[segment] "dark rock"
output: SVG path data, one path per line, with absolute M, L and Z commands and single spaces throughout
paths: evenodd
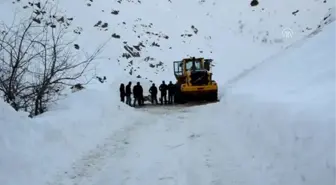
M 256 0 L 252 0 L 250 4 L 252 6 L 256 6 L 260 3 Z
M 98 27 L 102 22 L 103 21 L 98 21 L 94 26 L 94 27 Z
M 193 25 L 192 24 L 191 28 L 194 32 L 196 35 L 198 33 L 198 29 Z
M 104 28 L 108 27 L 108 23 L 105 23 L 100 27 Z
M 114 38 L 120 39 L 120 35 L 118 35 L 115 33 L 113 33 L 112 36 Z
M 74 44 L 74 48 L 78 50 L 80 47 L 78 44 Z
M 291 13 L 295 16 L 296 16 L 296 14 L 300 11 L 298 10 L 295 11 Z
M 119 11 L 117 10 L 113 10 L 112 9 L 111 14 L 118 15 L 119 13 Z

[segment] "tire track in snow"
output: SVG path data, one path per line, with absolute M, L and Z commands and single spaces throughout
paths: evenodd
M 181 158 L 178 156 L 185 156 L 185 140 L 188 139 L 180 129 L 178 118 L 179 113 L 175 115 L 165 116 L 161 115 L 159 121 L 154 124 L 150 124 L 148 127 L 143 127 L 133 134 L 131 140 L 132 146 L 127 152 L 126 156 L 120 156 L 114 159 L 110 159 L 108 162 L 108 166 L 98 175 L 91 185 L 119 184 L 128 185 L 134 184 L 163 185 L 170 185 L 181 184 L 181 175 L 185 174 L 181 167 Z
M 201 185 L 205 184 L 214 185 L 219 185 L 227 183 L 235 185 L 244 184 L 242 179 L 238 178 L 242 173 L 242 167 L 238 159 L 234 154 L 232 146 L 229 141 L 218 141 L 220 135 L 213 135 L 212 133 L 218 131 L 214 128 L 209 129 L 208 127 L 215 126 L 198 119 L 194 120 L 196 112 L 189 112 L 188 108 L 178 110 L 171 109 L 166 116 L 165 109 L 157 110 L 148 110 L 142 114 L 151 118 L 143 117 L 143 121 L 140 120 L 129 126 L 121 130 L 117 130 L 114 134 L 107 138 L 103 144 L 99 145 L 93 150 L 72 165 L 72 169 L 65 173 L 63 172 L 58 175 L 52 185 L 90 185 L 121 184 L 125 185 L 134 184 L 177 185 Z
M 96 173 L 103 170 L 106 161 L 116 156 L 121 155 L 125 155 L 128 149 L 130 143 L 128 142 L 131 133 L 136 132 L 138 129 L 143 127 L 143 126 L 155 124 L 158 120 L 162 118 L 162 115 L 173 114 L 179 112 L 184 112 L 186 108 L 181 106 L 179 110 L 172 109 L 169 107 L 165 107 L 156 110 L 152 109 L 138 110 L 140 111 L 144 111 L 141 117 L 146 117 L 145 122 L 140 119 L 132 124 L 121 129 L 115 131 L 112 135 L 105 139 L 105 143 L 95 146 L 97 147 L 90 151 L 72 164 L 72 168 L 66 171 L 63 171 L 57 174 L 53 182 L 47 182 L 48 185 L 77 185 L 85 183 L 90 182 Z M 147 119 L 148 116 L 151 119 Z
M 109 137 L 105 139 L 105 142 L 89 152 L 85 155 L 79 160 L 73 163 L 72 167 L 70 170 L 62 172 L 57 175 L 53 183 L 48 182 L 47 185 L 68 185 L 66 184 L 78 185 L 90 182 L 90 180 L 95 174 L 103 169 L 105 165 L 105 163 L 108 159 L 118 155 L 124 155 L 127 151 L 129 145 L 128 140 L 131 133 L 136 131 L 140 127 L 146 126 L 146 125 L 155 123 L 157 118 L 153 117 L 156 119 L 147 122 L 137 121 L 133 123 L 135 124 L 130 125 L 118 130 L 113 134 Z
M 223 143 L 219 143 L 217 137 L 212 137 L 208 132 L 207 134 L 199 138 L 201 143 L 196 142 L 190 151 L 190 154 L 194 154 L 193 159 L 188 159 L 187 168 L 190 172 L 188 172 L 188 184 L 193 185 L 204 185 L 202 184 L 217 185 L 229 184 L 234 185 L 241 185 L 245 184 L 244 179 L 242 171 L 243 171 L 238 159 L 234 154 L 231 144 L 228 142 Z M 201 161 L 197 163 L 197 158 L 201 159 Z

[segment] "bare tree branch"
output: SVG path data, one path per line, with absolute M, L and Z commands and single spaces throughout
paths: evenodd
M 34 9 L 29 17 L 21 20 L 17 24 L 15 20 L 10 26 L 3 23 L 0 24 L 0 91 L 3 95 L 6 102 L 10 103 L 16 110 L 22 109 L 26 111 L 30 111 L 32 116 L 40 114 L 46 111 L 48 104 L 57 101 L 58 97 L 65 88 L 67 86 L 76 84 L 81 77 L 87 72 L 89 67 L 93 61 L 95 61 L 105 46 L 111 39 L 110 38 L 100 46 L 91 54 L 84 53 L 85 59 L 81 60 L 77 58 L 80 54 L 72 48 L 76 39 L 70 39 L 70 31 L 67 30 L 67 25 L 61 22 L 56 18 L 59 11 L 57 4 L 47 0 L 39 10 Z M 81 84 L 87 83 L 95 77 L 92 74 L 92 78 L 82 80 Z

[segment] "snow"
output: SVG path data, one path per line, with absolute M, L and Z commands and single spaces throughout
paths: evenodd
M 244 164 L 246 168 L 255 169 L 248 184 L 259 184 L 258 181 L 268 184 L 333 184 L 335 180 L 335 97 L 335 41 L 335 28 L 333 23 L 324 29 L 324 32 L 298 46 L 290 48 L 277 57 L 260 66 L 244 78 L 241 79 L 226 91 L 227 96 L 221 107 L 222 116 L 214 118 L 227 123 L 222 129 L 226 133 L 234 133 L 243 149 L 242 153 L 248 153 L 251 160 Z
M 69 165 L 79 156 L 83 155 L 84 152 L 94 148 L 96 144 L 102 141 L 106 135 L 110 134 L 110 129 L 117 130 L 127 124 L 126 119 L 121 113 L 118 117 L 118 112 L 123 112 L 129 108 L 124 105 L 112 106 L 115 102 L 114 97 L 106 92 L 91 90 L 77 92 L 61 102 L 49 112 L 35 119 L 29 119 L 26 115 L 18 117 L 17 113 L 7 105 L 1 102 L 2 113 L 0 114 L 1 128 L 0 145 L 4 152 L 1 155 L 0 184 L 24 184 L 28 181 L 32 184 L 44 184 L 51 174 L 58 170 L 59 167 L 63 167 Z M 14 179 L 14 175 L 18 177 Z M 114 119 L 119 121 L 112 121 Z
M 94 84 L 81 91 L 69 95 L 58 102 L 47 112 L 33 119 L 28 118 L 26 113 L 16 112 L 7 104 L 0 102 L 0 185 L 32 184 L 36 185 L 49 184 L 80 184 L 84 185 L 127 184 L 165 185 L 170 184 L 189 185 L 218 184 L 280 185 L 317 184 L 330 185 L 335 183 L 335 38 L 334 8 L 329 10 L 330 2 L 324 3 L 317 1 L 285 1 L 281 2 L 266 1 L 252 11 L 247 2 L 241 0 L 234 3 L 207 1 L 201 3 L 193 1 L 154 1 L 147 1 L 137 5 L 124 1 L 120 3 L 93 2 L 91 7 L 87 7 L 84 3 L 76 0 L 70 1 L 60 0 L 60 7 L 65 8 L 70 15 L 75 17 L 76 24 L 84 27 L 78 43 L 90 51 L 114 32 L 121 34 L 123 39 L 110 43 L 104 54 L 109 60 L 102 60 L 98 68 L 99 74 L 108 76 L 108 84 Z M 171 61 L 200 52 L 199 47 L 204 51 L 203 55 L 215 58 L 216 64 L 214 72 L 220 85 L 221 101 L 216 104 L 192 107 L 183 106 L 154 108 L 134 109 L 119 102 L 118 89 L 119 83 L 138 80 L 144 84 L 144 89 L 148 89 L 148 80 L 125 76 L 123 69 L 130 60 L 135 60 L 133 68 L 140 67 L 139 72 L 158 83 L 164 79 L 168 81 L 172 77 Z M 140 41 L 132 31 L 133 24 L 138 25 L 153 22 L 154 27 L 152 31 L 169 35 L 170 40 L 142 35 L 149 39 L 148 44 L 158 40 L 161 48 L 149 47 L 142 51 L 140 58 L 121 59 L 120 63 L 112 62 L 124 51 L 122 42 L 126 41 L 133 45 Z M 163 61 L 168 66 L 165 71 L 150 70 L 143 60 L 147 55 Z M 200 30 L 197 38 L 181 39 L 179 35 L 192 24 Z M 108 32 L 97 31 L 93 26 L 100 18 L 108 19 L 111 24 Z M 282 39 L 281 43 L 261 43 L 252 39 L 256 36 L 262 37 L 265 30 L 269 30 L 268 40 Z M 296 33 L 293 38 L 283 39 L 279 24 L 289 27 Z M 10 0 L 1 3 L 0 15 L 13 10 Z M 109 7 L 121 10 L 118 18 L 111 16 Z M 323 17 L 331 13 L 330 24 L 324 25 Z M 189 6 L 193 8 L 192 15 L 184 9 Z M 239 19 L 243 21 L 243 33 L 239 28 Z M 124 27 L 116 24 L 123 21 L 128 22 Z M 296 17 L 290 13 L 300 8 Z M 312 27 L 311 31 L 301 32 L 306 27 Z M 143 33 L 149 30 L 137 28 L 138 32 Z M 139 16 L 143 21 L 135 21 Z M 320 29 L 316 29 L 318 25 L 322 25 Z M 177 25 L 172 26 L 169 21 Z
M 110 83 L 120 76 L 124 76 L 131 72 L 133 80 L 141 80 L 147 83 L 151 80 L 157 83 L 163 80 L 175 80 L 172 75 L 172 62 L 188 56 L 201 56 L 213 58 L 219 71 L 223 72 L 224 76 L 215 71 L 214 77 L 218 79 L 219 83 L 224 83 L 242 70 L 249 67 L 308 35 L 316 28 L 324 18 L 329 9 L 335 4 L 331 1 L 299 0 L 295 1 L 287 0 L 279 2 L 270 1 L 263 1 L 258 7 L 250 7 L 249 2 L 241 0 L 233 2 L 226 0 L 219 1 L 215 0 L 196 1 L 192 0 L 177 1 L 159 0 L 138 1 L 132 0 L 105 1 L 57 0 L 57 8 L 68 18 L 74 18 L 69 28 L 69 32 L 80 31 L 80 34 L 71 33 L 70 37 L 78 38 L 76 42 L 85 52 L 92 52 L 101 44 L 109 40 L 98 61 L 95 72 L 101 76 L 106 76 Z M 11 1 L 2 4 L 4 21 L 11 23 L 13 6 Z M 137 51 L 134 47 L 140 43 L 146 47 L 140 47 L 139 57 L 124 58 L 122 54 L 129 54 L 123 46 L 129 46 Z M 24 15 L 30 14 L 31 8 L 21 9 L 29 0 L 22 0 L 14 3 L 19 11 Z M 99 21 L 109 24 L 107 28 L 93 27 Z M 283 30 L 289 30 L 291 37 L 284 37 Z M 120 35 L 120 39 L 110 38 L 112 34 Z M 117 15 L 111 14 L 113 10 L 120 11 Z M 197 27 L 198 33 L 194 33 L 192 26 Z M 182 36 L 184 34 L 192 34 L 192 37 Z M 159 65 L 153 68 L 149 64 Z M 159 47 L 153 46 L 154 41 Z M 141 79 L 135 77 L 140 74 Z M 296 10 L 300 11 L 293 15 Z M 168 35 L 168 39 L 163 37 Z M 148 56 L 151 60 L 147 61 Z

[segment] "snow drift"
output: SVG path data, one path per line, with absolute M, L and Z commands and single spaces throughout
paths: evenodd
M 69 165 L 75 160 L 104 140 L 107 135 L 132 123 L 128 119 L 136 119 L 131 116 L 125 117 L 125 110 L 131 109 L 127 106 L 116 102 L 119 100 L 112 90 L 98 91 L 99 90 L 88 89 L 73 94 L 61 101 L 48 112 L 34 119 L 29 119 L 26 114 L 18 113 L 5 103 L 1 102 L 0 125 L 0 147 L 2 151 L 0 154 L 0 184 L 6 185 L 23 184 L 44 184 L 54 174 L 59 170 Z
M 229 135 L 223 134 L 222 141 L 227 139 L 236 144 L 231 149 L 233 153 L 237 154 L 237 159 L 242 161 L 242 168 L 248 169 L 248 184 L 333 184 L 335 180 L 335 65 L 335 23 L 332 23 L 316 36 L 293 45 L 292 47 L 267 61 L 225 90 L 224 101 L 219 105 L 214 106 L 213 110 L 216 120 L 221 120 L 219 124 L 214 123 L 208 126 L 218 129 L 221 125 L 220 133 L 233 133 Z M 244 159 L 239 158 L 241 155 Z

